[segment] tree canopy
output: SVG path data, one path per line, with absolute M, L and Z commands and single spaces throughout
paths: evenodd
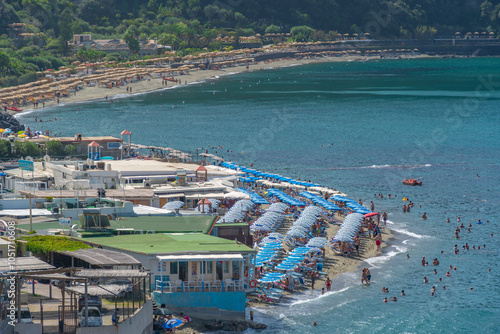
M 398 38 L 412 38 L 423 39 L 476 31 L 496 34 L 500 29 L 500 0 L 469 1 L 457 0 L 293 0 L 276 0 L 272 1 L 254 0 L 239 1 L 229 0 L 214 1 L 209 0 L 0 0 L 0 86 L 23 83 L 32 80 L 31 73 L 48 69 L 56 69 L 77 59 L 81 61 L 97 61 L 107 55 L 94 50 L 80 50 L 74 55 L 68 44 L 74 34 L 91 34 L 93 39 L 123 39 L 131 52 L 127 55 L 112 55 L 113 60 L 136 56 L 142 41 L 153 40 L 171 47 L 182 54 L 198 49 L 219 50 L 230 47 L 239 47 L 239 36 L 248 36 L 254 34 L 276 34 L 291 33 L 290 41 L 322 40 L 334 38 L 338 32 L 343 34 L 368 33 L 375 38 L 387 39 Z M 220 41 L 224 37 L 231 37 L 233 45 Z M 18 36 L 21 32 L 26 34 L 22 37 Z M 12 24 L 22 24 L 13 28 Z

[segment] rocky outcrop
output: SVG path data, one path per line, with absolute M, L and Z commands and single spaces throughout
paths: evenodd
M 240 333 L 244 331 L 249 328 L 258 329 L 265 329 L 266 325 L 258 323 L 251 321 L 213 321 L 204 325 L 208 330 L 215 331 L 226 331 L 231 332 Z
M 1 112 L 0 113 L 0 128 L 7 129 L 5 128 L 9 128 L 14 132 L 23 131 L 25 130 L 25 126 L 19 123 L 17 119 L 12 116 L 12 115 Z

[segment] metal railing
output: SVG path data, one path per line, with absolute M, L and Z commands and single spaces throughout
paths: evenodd
M 160 293 L 171 292 L 217 292 L 238 291 L 242 291 L 249 286 L 249 279 L 240 280 L 224 279 L 226 280 L 206 281 L 167 281 L 155 280 L 155 290 L 162 292 Z

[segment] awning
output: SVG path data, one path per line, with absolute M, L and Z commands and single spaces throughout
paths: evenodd
M 191 261 L 196 261 L 217 260 L 225 260 L 223 261 L 232 260 L 243 260 L 243 256 L 240 254 L 192 254 L 192 255 L 189 254 L 185 255 L 173 255 L 157 256 L 158 259 L 163 262 Z
M 38 270 L 45 270 L 54 269 L 55 267 L 33 256 L 28 257 L 16 257 L 13 262 L 8 258 L 4 258 L 0 259 L 0 273 L 7 272 L 31 271 Z
M 75 277 L 98 278 L 135 278 L 146 277 L 149 273 L 149 272 L 137 270 L 125 269 L 112 270 L 104 269 L 84 269 L 79 271 L 74 274 Z
M 219 199 L 224 198 L 224 193 L 205 193 L 203 194 L 199 194 L 187 195 L 185 196 L 186 200 L 189 199 L 198 199 L 207 198 Z
M 159 195 L 157 196 L 160 198 L 174 198 L 185 197 L 185 194 L 183 193 L 175 193 L 175 194 Z
M 125 292 L 129 289 L 129 285 L 119 285 L 114 284 L 110 285 L 87 285 L 87 294 L 93 296 L 114 296 L 118 295 L 123 292 Z M 81 295 L 85 295 L 85 286 L 74 286 L 66 287 L 66 291 L 70 291 Z

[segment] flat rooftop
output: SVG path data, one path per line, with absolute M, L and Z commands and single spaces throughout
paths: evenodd
M 195 232 L 204 233 L 209 233 L 217 217 L 217 216 L 200 215 L 192 216 L 173 216 L 175 217 L 166 216 L 154 217 L 156 216 L 130 217 L 125 217 L 118 220 L 111 220 L 110 223 L 112 229 L 121 228 L 133 228 L 136 230 L 145 230 L 143 231 L 152 230 L 158 232 L 162 232 L 166 233 L 170 232 L 183 233 Z
M 213 226 L 217 217 L 216 216 L 202 215 L 191 215 L 187 216 L 151 216 L 129 217 L 122 217 L 118 220 L 110 220 L 110 229 L 127 228 L 132 228 L 135 230 L 143 230 L 145 234 L 148 231 L 152 231 L 164 233 L 190 233 L 194 232 L 201 233 L 209 233 Z M 64 227 L 57 221 L 50 222 L 33 223 L 33 230 L 61 229 Z M 30 223 L 16 224 L 17 228 L 29 231 Z M 73 220 L 71 224 L 77 224 L 80 229 L 80 220 Z M 68 229 L 68 227 L 63 228 Z
M 157 160 L 129 159 L 124 159 L 122 160 L 102 160 L 106 165 L 110 165 L 112 170 L 120 173 L 122 177 L 145 176 L 160 176 L 175 175 L 178 170 L 185 170 L 189 174 L 195 174 L 195 170 L 200 166 L 198 164 L 190 163 L 176 163 Z M 223 177 L 235 175 L 237 172 L 227 168 L 223 168 L 215 166 L 207 165 L 207 173 L 209 177 L 221 176 Z M 53 161 L 52 163 L 58 166 L 64 166 L 70 170 L 74 170 L 75 169 L 74 165 L 76 161 Z M 90 170 L 86 172 L 94 172 Z
M 253 252 L 253 249 L 245 245 L 232 240 L 225 239 L 200 233 L 162 233 L 158 234 L 123 235 L 119 236 L 105 237 L 78 239 L 84 242 L 100 246 L 126 251 L 145 254 L 158 254 L 175 253 L 179 254 L 183 253 L 196 252 L 229 253 L 232 252 L 238 253 L 245 252 Z

